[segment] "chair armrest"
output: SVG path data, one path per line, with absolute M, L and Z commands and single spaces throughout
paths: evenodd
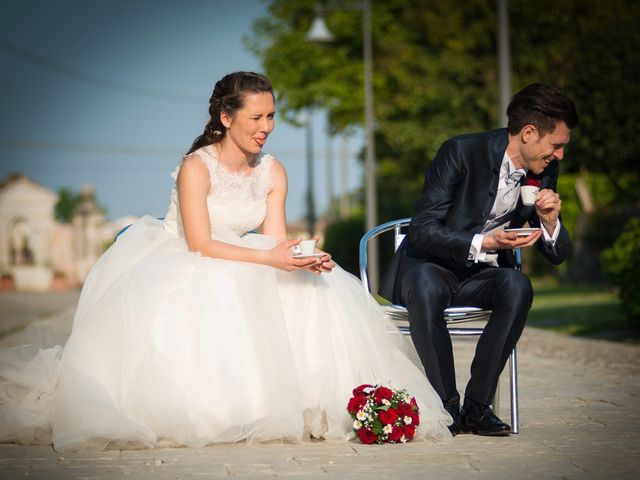
M 404 218 L 402 219 L 394 220 L 384 223 L 373 228 L 364 234 L 359 243 L 359 262 L 360 278 L 365 290 L 370 291 L 367 268 L 367 247 L 368 243 L 372 238 L 380 235 L 388 231 L 396 229 L 399 225 L 401 227 L 409 224 L 411 219 L 409 218 Z

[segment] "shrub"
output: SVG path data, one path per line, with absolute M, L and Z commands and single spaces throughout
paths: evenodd
M 640 330 L 640 218 L 634 218 L 627 222 L 623 231 L 614 243 L 612 247 L 604 251 L 601 256 L 601 260 L 611 280 L 619 289 L 619 293 L 624 308 L 632 327 L 636 331 Z
M 323 249 L 332 254 L 333 259 L 345 270 L 359 277 L 359 242 L 365 231 L 364 219 L 362 213 L 358 212 L 349 218 L 336 220 L 329 224 L 325 231 L 325 237 Z M 393 234 L 389 232 L 379 238 L 380 268 L 381 277 L 383 274 L 394 253 L 393 244 Z
M 323 246 L 324 250 L 332 254 L 333 259 L 345 270 L 357 276 L 359 275 L 359 271 L 358 252 L 360 239 L 364 233 L 364 220 L 362 216 L 358 215 L 349 218 L 336 220 L 328 225 L 325 231 L 325 238 Z

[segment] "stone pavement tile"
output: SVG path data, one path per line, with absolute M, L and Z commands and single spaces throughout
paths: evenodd
M 196 478 L 192 473 L 199 470 L 203 475 L 202 468 L 208 468 L 207 475 L 220 473 L 218 468 L 222 467 L 227 476 L 243 478 L 282 477 L 319 478 L 344 478 L 345 474 L 350 478 L 370 478 L 375 471 L 375 466 L 368 461 L 364 461 L 361 455 L 349 444 L 338 442 L 309 442 L 301 445 L 219 445 L 196 450 L 190 449 L 177 449 L 165 451 L 169 457 L 173 456 L 182 464 L 188 463 L 189 467 L 184 471 L 185 477 L 179 478 Z M 179 471 L 167 460 L 164 465 L 170 467 L 173 474 Z
M 70 307 L 67 309 L 49 316 L 37 319 L 11 333 L 4 335 L 0 335 L 0 347 L 10 347 L 29 344 L 42 349 L 65 344 L 71 332 L 72 320 L 75 311 L 75 307 Z
M 640 478 L 640 413 L 636 410 L 640 391 L 640 368 L 631 364 L 639 356 L 640 348 L 580 339 L 568 339 L 559 335 L 527 329 L 519 348 L 519 374 L 521 434 L 503 438 L 495 438 L 461 435 L 447 443 L 415 442 L 404 445 L 367 446 L 356 443 L 328 442 L 306 442 L 300 445 L 273 444 L 265 445 L 218 445 L 200 449 L 162 448 L 151 450 L 58 453 L 47 447 L 23 447 L 15 445 L 0 445 L 0 478 L 93 479 L 129 478 L 134 479 L 269 478 L 277 477 L 312 479 L 419 479 L 458 480 L 462 478 L 501 480 L 550 479 L 566 480 Z M 468 376 L 469 363 L 475 347 L 475 339 L 454 339 L 459 386 L 462 392 Z M 509 380 L 504 375 L 500 394 L 504 420 L 509 418 Z
M 77 289 L 60 292 L 28 293 L 24 292 L 0 292 L 0 337 L 10 332 L 21 328 L 37 318 L 47 317 L 72 307 L 75 311 L 80 292 Z
M 97 473 L 102 478 L 110 478 L 104 474 L 122 471 L 116 463 L 121 453 L 116 451 L 97 451 L 85 452 L 79 456 L 79 460 L 74 458 L 74 453 L 69 457 L 54 451 L 51 447 L 37 446 L 22 446 L 1 444 L 0 449 L 0 478 L 34 478 L 38 479 L 61 478 L 96 478 Z
M 365 446 L 356 443 L 326 442 L 308 442 L 301 445 L 221 445 L 198 449 L 179 448 L 150 450 L 93 452 L 87 451 L 60 454 L 47 447 L 0 446 L 0 478 L 94 479 L 125 478 L 145 479 L 248 478 L 282 477 L 293 478 L 346 478 L 350 479 L 433 478 L 444 480 L 464 478 L 521 479 L 556 478 L 560 479 L 605 478 L 632 478 L 633 466 L 626 453 L 612 459 L 621 465 L 611 467 L 611 452 L 615 452 L 615 445 L 606 443 L 601 450 L 594 434 L 592 445 L 586 445 L 583 433 L 578 431 L 558 438 L 549 428 L 531 429 L 527 435 L 496 438 L 461 435 L 448 443 L 417 442 L 404 445 Z M 604 475 L 609 467 L 614 475 Z
M 25 473 L 32 469 L 49 471 L 55 467 L 58 461 L 51 447 L 43 446 L 34 446 L 26 447 L 4 444 L 0 444 L 0 478 L 6 478 L 3 472 L 12 471 L 17 471 Z

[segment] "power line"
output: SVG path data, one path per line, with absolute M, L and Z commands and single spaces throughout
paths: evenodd
M 143 146 L 125 146 L 90 144 L 85 144 L 58 142 L 23 140 L 0 140 L 0 147 L 38 149 L 81 153 L 116 154 L 143 156 L 172 156 L 174 157 L 183 153 L 188 146 L 182 148 Z
M 121 155 L 148 156 L 158 157 L 159 156 L 169 156 L 174 157 L 179 156 L 185 153 L 189 146 L 186 143 L 182 148 L 174 147 L 138 146 L 124 145 L 86 144 L 80 143 L 58 142 L 35 140 L 12 140 L 0 139 L 0 148 L 36 149 L 41 150 L 58 151 L 78 153 L 112 154 Z M 271 152 L 277 158 L 298 158 L 303 155 L 303 151 L 295 149 L 278 149 Z
M 143 88 L 131 85 L 98 77 L 94 75 L 69 67 L 48 59 L 41 55 L 25 49 L 4 40 L 0 39 L 0 49 L 29 62 L 41 68 L 60 74 L 69 78 L 106 89 L 131 95 L 159 100 L 188 104 L 203 105 L 203 99 L 198 97 Z

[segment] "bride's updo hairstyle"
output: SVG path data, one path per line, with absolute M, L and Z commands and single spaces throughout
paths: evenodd
M 225 112 L 232 117 L 244 106 L 244 101 L 247 94 L 262 93 L 268 93 L 274 95 L 272 86 L 266 77 L 257 73 L 240 71 L 226 75 L 216 83 L 209 101 L 209 112 L 210 118 L 202 134 L 195 139 L 187 155 L 205 146 L 219 142 L 226 136 L 226 129 L 220 119 L 220 113 Z

